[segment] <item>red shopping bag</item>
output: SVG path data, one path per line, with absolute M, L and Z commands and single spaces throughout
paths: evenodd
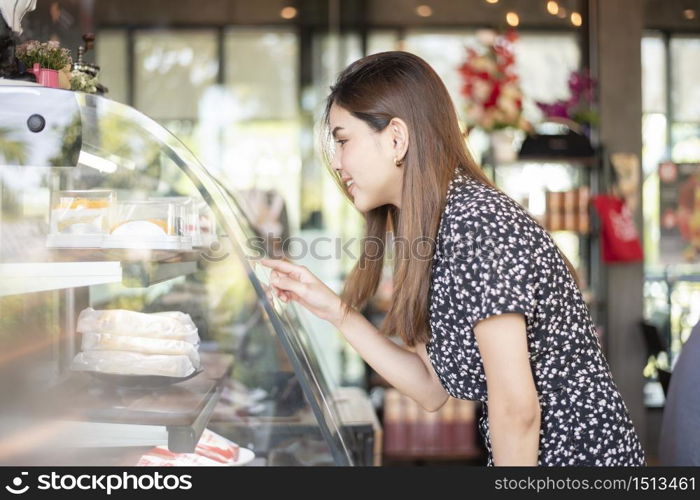
M 594 206 L 601 222 L 601 235 L 603 255 L 603 261 L 607 263 L 637 262 L 643 259 L 643 252 L 639 236 L 631 213 L 622 198 L 610 195 L 598 195 L 591 198 L 591 202 Z

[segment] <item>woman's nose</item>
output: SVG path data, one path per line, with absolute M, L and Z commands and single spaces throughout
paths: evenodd
M 335 153 L 332 157 L 331 164 L 332 169 L 339 171 L 341 170 L 341 163 L 339 159 L 339 155 Z

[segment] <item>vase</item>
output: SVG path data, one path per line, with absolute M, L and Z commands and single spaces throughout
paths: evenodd
M 512 128 L 493 130 L 490 134 L 490 145 L 492 161 L 496 164 L 511 163 L 517 161 L 518 157 L 518 151 L 516 145 L 516 131 Z
M 46 87 L 59 88 L 59 76 L 58 71 L 41 67 L 39 63 L 35 63 L 29 71 L 35 75 L 38 84 Z

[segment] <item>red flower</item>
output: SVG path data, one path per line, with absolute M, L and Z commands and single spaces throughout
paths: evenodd
M 480 38 L 485 50 L 479 52 L 473 48 L 466 48 L 466 60 L 458 69 L 463 80 L 461 92 L 468 100 L 467 114 L 473 125 L 478 125 L 487 130 L 511 126 L 521 128 L 524 122 L 521 117 L 522 109 L 522 100 L 518 86 L 518 78 L 515 68 L 515 55 L 511 44 L 518 39 L 517 31 L 511 30 L 504 35 L 496 37 L 486 32 Z

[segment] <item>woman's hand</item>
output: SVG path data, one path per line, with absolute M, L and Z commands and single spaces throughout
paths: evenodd
M 340 323 L 344 315 L 343 304 L 340 298 L 336 294 L 305 267 L 280 260 L 262 259 L 261 264 L 272 269 L 270 277 L 270 285 L 281 300 L 286 303 L 293 300 L 299 303 L 311 312 L 320 318 L 329 321 L 337 327 Z
M 356 310 L 350 310 L 346 317 L 343 303 L 337 295 L 303 266 L 295 265 L 285 261 L 264 259 L 260 263 L 272 270 L 270 284 L 274 292 L 285 302 L 293 300 L 298 302 L 318 317 L 329 321 L 341 332 L 345 339 L 374 370 L 398 390 L 412 398 L 429 411 L 434 411 L 444 403 L 448 397 L 433 369 L 429 365 L 424 345 L 420 353 L 412 352 L 397 344 L 379 332 L 375 326 Z

